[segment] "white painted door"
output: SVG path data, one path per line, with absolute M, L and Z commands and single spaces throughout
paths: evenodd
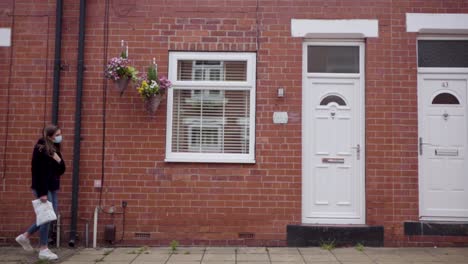
M 468 220 L 468 169 L 466 153 L 468 137 L 467 126 L 467 92 L 468 74 L 448 74 L 419 74 L 418 86 L 419 126 L 419 165 L 420 215 L 422 220 L 431 220 L 464 221 Z
M 305 72 L 303 91 L 303 150 L 302 223 L 328 224 L 365 224 L 364 211 L 364 131 L 363 68 L 360 67 L 360 72 L 352 74 L 327 74 Z M 359 45 L 361 60 L 363 46 Z M 308 55 L 309 59 L 314 59 Z

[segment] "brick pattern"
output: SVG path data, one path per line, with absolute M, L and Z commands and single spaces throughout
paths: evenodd
M 366 213 L 367 225 L 384 225 L 386 246 L 468 245 L 468 239 L 460 237 L 404 237 L 403 220 L 418 220 L 417 121 L 416 72 L 416 35 L 405 31 L 405 12 L 450 13 L 468 12 L 467 2 L 460 0 L 441 1 L 431 0 L 381 0 L 377 1 L 309 0 L 284 1 L 280 0 L 176 0 L 134 1 L 111 1 L 107 8 L 104 1 L 87 1 L 84 89 L 83 98 L 79 202 L 79 236 L 83 240 L 85 219 L 91 221 L 94 208 L 99 204 L 100 190 L 93 187 L 94 180 L 104 178 L 101 204 L 106 212 L 113 205 L 119 213 L 122 199 L 128 202 L 125 214 L 125 233 L 122 232 L 122 215 L 100 214 L 99 239 L 103 239 L 104 224 L 116 224 L 119 239 L 123 234 L 124 244 L 168 244 L 173 238 L 184 244 L 225 245 L 285 245 L 287 224 L 301 223 L 301 139 L 302 39 L 290 37 L 290 18 L 339 19 L 379 19 L 379 38 L 366 40 Z M 144 69 L 156 57 L 160 73 L 167 73 L 168 51 L 257 51 L 256 165 L 165 163 L 166 102 L 162 104 L 153 118 L 144 112 L 141 100 L 131 86 L 121 98 L 111 82 L 102 79 L 102 70 L 108 58 L 119 55 L 121 39 L 129 42 L 129 57 L 138 69 Z M 41 127 L 50 121 L 55 31 L 55 1 L 28 1 L 0 3 L 0 27 L 13 27 L 13 47 L 0 47 L 0 70 L 8 79 L 0 90 L 0 173 L 2 180 L 0 194 L 0 236 L 10 241 L 32 221 L 29 166 L 32 147 L 39 135 Z M 64 8 L 59 122 L 64 134 L 63 153 L 68 169 L 64 176 L 60 199 L 65 242 L 69 231 L 77 56 L 79 1 L 65 0 Z M 273 111 L 288 111 L 289 123 L 285 125 L 272 124 Z M 109 11 L 108 43 L 106 47 L 104 32 L 106 7 Z M 276 88 L 286 87 L 286 97 L 277 99 Z M 151 233 L 149 240 L 135 238 L 135 232 Z M 240 239 L 238 233 L 255 233 L 254 239 Z

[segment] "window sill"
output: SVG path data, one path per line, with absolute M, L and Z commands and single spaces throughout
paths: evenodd
M 164 162 L 170 162 L 187 163 L 191 162 L 200 163 L 235 163 L 250 164 L 254 164 L 256 163 L 255 159 L 223 159 L 197 158 L 183 158 L 173 157 L 171 158 L 165 158 Z

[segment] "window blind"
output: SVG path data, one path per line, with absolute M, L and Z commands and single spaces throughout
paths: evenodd
M 177 78 L 178 80 L 193 81 L 246 81 L 247 61 L 236 61 L 202 60 L 182 60 L 178 62 Z
M 240 90 L 236 91 L 209 89 L 175 89 L 173 95 L 172 152 L 224 153 L 230 153 L 243 154 L 248 153 L 249 147 L 249 135 L 250 91 Z

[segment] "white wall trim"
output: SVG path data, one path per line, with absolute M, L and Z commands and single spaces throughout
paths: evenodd
M 444 14 L 422 13 L 406 13 L 406 22 L 407 32 L 429 33 L 458 34 L 468 34 L 468 14 Z
M 291 19 L 291 33 L 292 37 L 315 38 L 361 38 L 378 37 L 378 20 L 352 19 L 347 20 L 345 19 L 341 20 L 321 19 Z
M 0 28 L 0 47 L 7 47 L 11 46 L 11 28 Z

